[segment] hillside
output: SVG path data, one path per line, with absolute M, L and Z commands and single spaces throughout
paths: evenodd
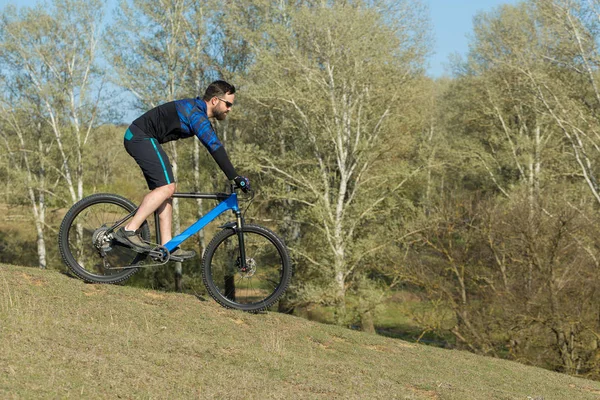
M 293 317 L 273 313 L 254 315 L 223 309 L 212 301 L 201 301 L 194 296 L 145 290 L 121 286 L 89 285 L 56 272 L 4 265 L 0 265 L 0 398 L 157 398 L 266 399 L 270 398 L 453 399 L 594 399 L 600 398 L 600 383 L 576 378 L 512 362 L 476 356 L 470 353 L 434 348 L 316 323 Z

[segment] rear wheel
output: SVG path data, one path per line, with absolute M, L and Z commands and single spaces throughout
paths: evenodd
M 135 273 L 139 268 L 128 268 L 145 259 L 145 255 L 137 253 L 131 249 L 115 242 L 108 231 L 110 227 L 136 209 L 136 205 L 127 199 L 113 194 L 94 194 L 79 201 L 67 212 L 61 224 L 59 232 L 59 249 L 65 263 L 74 274 L 85 281 L 95 283 L 117 283 L 125 280 Z M 150 238 L 150 232 L 147 222 L 139 230 L 140 236 L 147 242 Z
M 238 236 L 234 229 L 228 228 L 218 233 L 207 247 L 202 264 L 202 273 L 204 282 L 211 296 L 220 304 L 226 307 L 253 312 L 265 310 L 271 306 L 283 295 L 289 284 L 292 274 L 292 268 L 287 250 L 281 239 L 271 231 L 264 227 L 253 225 L 245 225 L 243 229 L 244 244 L 246 256 L 246 268 L 244 269 L 241 262 Z

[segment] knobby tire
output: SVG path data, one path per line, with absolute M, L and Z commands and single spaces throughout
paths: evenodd
M 256 225 L 248 224 L 243 229 L 246 252 L 246 258 L 249 265 L 248 271 L 244 272 L 240 271 L 239 254 L 239 242 L 237 232 L 232 228 L 227 228 L 219 232 L 211 241 L 207 247 L 202 262 L 202 275 L 204 283 L 210 295 L 222 306 L 249 312 L 257 312 L 266 310 L 279 300 L 289 285 L 292 275 L 292 267 L 287 249 L 282 240 L 274 233 L 267 228 Z
M 72 206 L 65 216 L 60 226 L 58 238 L 59 249 L 63 260 L 71 272 L 86 282 L 93 283 L 114 284 L 125 281 L 139 270 L 139 268 L 115 269 L 106 269 L 102 267 L 104 261 L 94 248 L 92 240 L 93 232 L 103 226 L 110 226 L 134 210 L 137 206 L 126 198 L 114 194 L 100 193 L 84 198 Z M 126 267 L 144 259 L 145 255 L 137 254 L 126 248 L 120 247 L 107 255 L 120 264 L 115 267 Z M 144 240 L 150 240 L 150 231 L 147 223 L 144 223 L 138 232 Z M 80 261 L 86 259 L 85 263 Z

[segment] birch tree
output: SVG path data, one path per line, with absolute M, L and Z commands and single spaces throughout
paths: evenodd
M 573 157 L 579 168 L 581 177 L 596 200 L 600 205 L 600 186 L 597 175 L 597 167 L 600 148 L 600 127 L 598 123 L 600 115 L 600 83 L 598 79 L 598 70 L 600 66 L 600 2 L 596 0 L 565 0 L 539 1 L 532 1 L 535 8 L 536 16 L 545 33 L 551 40 L 547 53 L 543 58 L 544 62 L 554 73 L 545 80 L 523 71 L 537 88 L 538 94 L 547 114 L 563 135 L 570 145 Z
M 495 65 L 512 75 L 514 79 L 506 84 L 518 82 L 529 87 L 530 95 L 535 97 L 536 104 L 529 102 L 539 124 L 544 124 L 552 129 L 535 129 L 542 144 L 551 130 L 563 137 L 570 146 L 571 161 L 579 171 L 564 171 L 565 174 L 576 174 L 588 188 L 592 196 L 600 203 L 600 196 L 596 168 L 600 143 L 598 139 L 598 114 L 600 110 L 600 94 L 597 73 L 600 62 L 598 43 L 600 32 L 600 3 L 596 1 L 568 0 L 530 1 L 515 7 L 505 6 L 502 12 L 503 16 L 482 16 L 483 28 L 474 55 L 485 60 L 486 65 Z M 516 18 L 518 12 L 522 17 Z
M 47 196 L 54 194 L 49 181 L 54 174 L 48 172 L 49 167 L 48 154 L 53 147 L 43 126 L 39 121 L 31 120 L 32 116 L 28 111 L 30 107 L 19 107 L 10 101 L 10 97 L 0 100 L 0 119 L 2 126 L 0 137 L 8 165 L 7 174 L 13 178 L 14 185 L 10 185 L 6 188 L 13 194 L 9 201 L 13 202 L 21 196 L 19 189 L 23 184 L 25 190 L 25 194 L 32 213 L 36 235 L 38 266 L 44 270 L 47 266 L 46 233 L 46 212 L 48 207 Z
M 48 10 L 39 6 L 33 9 L 23 8 L 20 13 L 14 8 L 8 8 L 2 16 L 2 28 L 3 34 L 2 55 L 4 64 L 15 73 L 19 74 L 30 83 L 29 88 L 39 97 L 42 106 L 40 111 L 44 121 L 51 129 L 54 136 L 60 159 L 60 170 L 71 201 L 75 202 L 83 197 L 84 187 L 82 158 L 85 148 L 101 114 L 102 74 L 96 66 L 99 24 L 102 19 L 102 3 L 97 0 L 87 2 L 72 0 L 56 0 Z
M 263 26 L 261 32 L 266 41 L 255 43 L 257 61 L 251 72 L 251 96 L 258 108 L 262 107 L 267 118 L 263 131 L 254 130 L 255 140 L 262 150 L 258 154 L 262 171 L 281 182 L 271 195 L 275 198 L 290 199 L 299 208 L 296 217 L 303 225 L 302 242 L 292 246 L 292 250 L 304 266 L 304 276 L 311 280 L 303 289 L 307 298 L 337 306 L 339 321 L 344 319 L 347 292 L 366 270 L 365 257 L 384 249 L 388 238 L 367 244 L 369 222 L 386 210 L 387 201 L 402 189 L 415 171 L 403 161 L 402 154 L 410 148 L 411 138 L 400 121 L 407 110 L 413 78 L 419 73 L 420 63 L 427 49 L 420 41 L 427 31 L 411 28 L 422 22 L 419 14 L 410 14 L 408 2 L 400 2 L 393 23 L 387 23 L 381 8 L 362 2 L 351 2 L 331 4 L 308 2 L 302 6 L 280 4 L 274 23 Z M 317 280 L 324 286 L 314 292 Z
M 460 174 L 455 193 L 439 198 L 431 216 L 424 220 L 416 241 L 404 244 L 408 247 L 403 279 L 423 289 L 428 299 L 453 311 L 452 323 L 446 322 L 446 330 L 455 336 L 457 345 L 482 353 L 499 355 L 499 349 L 509 349 L 511 358 L 523 359 L 573 374 L 598 373 L 593 361 L 597 353 L 598 327 L 596 313 L 590 306 L 597 290 L 595 281 L 581 277 L 597 274 L 597 213 L 592 206 L 596 199 L 589 181 L 595 171 L 593 150 L 595 96 L 576 38 L 565 33 L 586 24 L 569 25 L 569 29 L 558 29 L 569 20 L 564 12 L 559 19 L 539 14 L 557 11 L 553 2 L 528 2 L 514 6 L 503 6 L 491 13 L 479 15 L 475 20 L 474 33 L 467 62 L 462 65 L 445 98 L 450 117 L 447 121 L 448 142 L 457 160 L 471 166 Z
M 98 1 L 55 0 L 48 9 L 38 5 L 34 8 L 23 7 L 19 9 L 10 6 L 5 9 L 0 20 L 0 61 L 7 86 L 0 110 L 2 118 L 9 130 L 19 140 L 6 149 L 11 153 L 16 151 L 21 159 L 38 238 L 38 252 L 40 268 L 46 265 L 44 230 L 47 189 L 46 175 L 49 169 L 60 175 L 62 188 L 67 192 L 66 204 L 71 204 L 82 198 L 84 193 L 84 153 L 104 108 L 100 106 L 102 99 L 102 73 L 96 68 L 98 25 L 102 18 L 102 3 Z M 51 150 L 57 153 L 51 157 Z M 47 132 L 53 140 L 48 139 Z
M 536 77 L 545 77 L 548 72 L 541 60 L 547 49 L 544 45 L 547 41 L 543 31 L 537 27 L 529 4 L 521 4 L 516 6 L 502 6 L 495 12 L 478 15 L 474 21 L 474 35 L 468 61 L 454 88 L 462 86 L 468 87 L 448 94 L 456 100 L 456 127 L 473 141 L 468 147 L 464 145 L 461 158 L 472 159 L 479 164 L 496 191 L 506 198 L 512 198 L 523 190 L 527 192 L 527 206 L 530 237 L 535 237 L 536 221 L 539 217 L 539 204 L 544 177 L 561 172 L 557 168 L 569 168 L 569 162 L 563 161 L 560 165 L 555 161 L 564 157 L 561 136 L 543 111 L 536 86 L 523 72 Z M 528 268 L 526 296 L 533 296 L 534 266 L 531 262 Z M 463 111 L 466 104 L 471 104 L 467 114 Z

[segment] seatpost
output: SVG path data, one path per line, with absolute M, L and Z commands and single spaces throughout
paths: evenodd
M 161 238 L 160 229 L 160 225 L 159 216 L 157 211 L 155 211 L 154 214 L 155 225 L 156 233 L 156 241 L 159 245 L 162 243 Z

